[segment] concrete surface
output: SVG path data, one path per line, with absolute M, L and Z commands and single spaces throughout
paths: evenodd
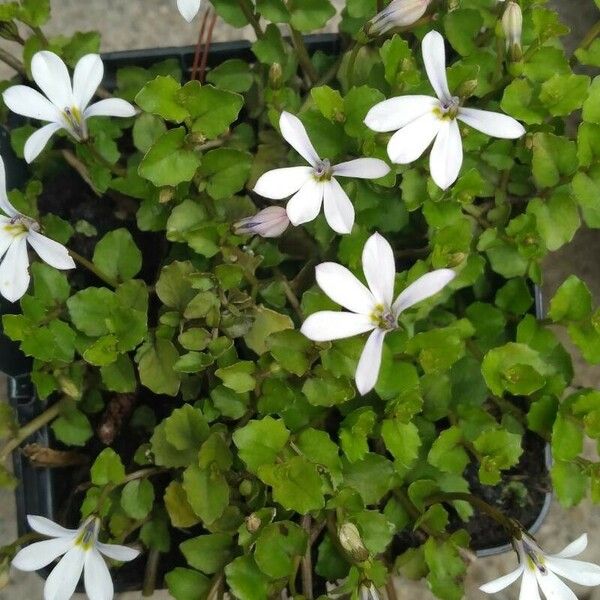
M 99 28 L 103 37 L 103 50 L 110 50 L 191 44 L 195 42 L 199 20 L 187 25 L 176 10 L 175 0 L 53 0 L 53 22 L 48 30 L 49 35 Z M 597 262 L 600 252 L 600 232 L 583 230 L 569 246 L 554 254 L 545 271 L 545 289 L 547 298 L 569 274 L 575 273 L 584 279 L 592 290 L 597 304 L 600 303 L 600 269 Z M 600 509 L 586 501 L 576 508 L 568 512 L 555 505 L 537 538 L 550 551 L 557 551 L 585 531 L 590 534 L 590 546 L 583 557 L 600 564 Z M 478 586 L 511 569 L 515 563 L 515 558 L 511 553 L 503 556 L 475 561 L 468 571 L 467 600 L 483 600 L 485 596 L 477 591 Z M 566 44 L 572 48 L 599 15 L 592 0 L 554 0 L 554 4 L 572 26 L 573 32 Z M 0 600 L 34 599 L 41 598 L 42 582 L 35 574 L 14 572 L 12 585 L 0 591 Z M 11 494 L 0 491 L 0 545 L 9 542 L 14 536 L 14 502 Z M 434 600 L 423 584 L 401 581 L 398 587 L 398 600 Z M 577 384 L 600 387 L 600 368 L 587 366 L 576 354 Z M 215 40 L 239 39 L 241 32 L 220 23 L 215 30 Z M 600 588 L 592 589 L 582 588 L 576 592 L 581 600 L 600 600 Z M 518 596 L 518 585 L 513 585 L 510 589 L 495 596 L 498 600 L 516 600 Z M 139 593 L 119 595 L 119 600 L 132 600 L 142 597 Z M 156 595 L 157 600 L 163 600 L 169 597 L 165 592 Z M 0 78 L 9 72 L 0 65 Z M 250 31 L 244 31 L 243 36 L 253 39 Z M 4 385 L 0 380 L 0 394 L 4 393 Z M 5 42 L 0 42 L 0 46 L 9 47 Z M 338 0 L 338 6 L 343 5 L 343 0 Z

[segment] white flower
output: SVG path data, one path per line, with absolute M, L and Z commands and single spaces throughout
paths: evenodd
M 9 201 L 6 191 L 6 183 L 4 163 L 0 157 L 0 208 L 6 215 L 0 214 L 0 294 L 13 303 L 21 298 L 26 292 L 30 283 L 27 243 L 33 248 L 41 259 L 52 267 L 62 270 L 75 268 L 75 263 L 64 246 L 40 233 L 40 226 L 36 221 L 18 212 Z
M 270 206 L 258 212 L 256 215 L 242 219 L 233 225 L 236 235 L 259 235 L 266 238 L 280 237 L 290 224 L 286 209 L 278 206 Z
M 392 2 L 372 19 L 367 25 L 367 34 L 374 36 L 379 36 L 384 34 L 391 29 L 397 27 L 406 27 L 411 25 L 421 18 L 426 11 L 431 1 L 432 0 L 392 0 Z
M 280 200 L 292 196 L 287 205 L 286 210 L 291 223 L 296 226 L 313 220 L 317 217 L 323 204 L 326 219 L 333 230 L 341 234 L 349 233 L 352 229 L 355 215 L 354 208 L 346 193 L 334 176 L 376 179 L 387 175 L 391 168 L 382 160 L 371 158 L 356 159 L 333 166 L 328 159 L 321 160 L 313 146 L 301 121 L 296 116 L 284 111 L 280 118 L 280 127 L 283 138 L 312 166 L 302 166 L 276 169 L 263 174 L 255 185 L 254 191 L 264 197 Z
M 199 11 L 201 3 L 201 0 L 177 0 L 177 4 L 179 11 L 186 21 L 191 22 Z
M 27 86 L 19 85 L 8 88 L 3 94 L 4 101 L 8 108 L 17 114 L 49 122 L 30 136 L 25 145 L 24 154 L 27 162 L 32 162 L 44 148 L 52 135 L 61 129 L 65 130 L 79 142 L 88 138 L 86 119 L 96 116 L 130 117 L 135 115 L 135 109 L 129 102 L 116 98 L 105 99 L 91 105 L 89 104 L 102 80 L 104 69 L 100 56 L 91 53 L 81 58 L 75 67 L 72 85 L 67 67 L 60 57 L 50 51 L 41 51 L 34 55 L 31 62 L 31 70 L 34 81 L 46 96 Z
M 111 576 L 102 555 L 117 561 L 131 561 L 139 555 L 139 551 L 124 546 L 100 543 L 97 539 L 101 521 L 96 517 L 90 517 L 76 530 L 67 529 L 41 516 L 27 515 L 28 523 L 33 530 L 52 539 L 34 543 L 22 549 L 11 562 L 14 567 L 23 571 L 36 571 L 48 565 L 59 557 L 63 556 L 47 578 L 44 588 L 44 600 L 68 600 L 73 595 L 83 570 L 85 590 L 90 600 L 112 600 L 114 592 Z
M 395 263 L 391 245 L 380 235 L 376 233 L 368 239 L 363 250 L 362 265 L 368 288 L 343 266 L 330 262 L 318 265 L 316 269 L 317 284 L 331 299 L 351 312 L 322 311 L 310 315 L 304 323 L 301 330 L 305 336 L 314 341 L 327 341 L 345 338 L 371 331 L 359 361 L 355 378 L 358 391 L 364 395 L 374 388 L 378 378 L 385 335 L 396 328 L 400 314 L 413 305 L 441 291 L 455 276 L 455 272 L 449 269 L 441 269 L 425 274 L 410 285 L 393 301 L 395 277 Z
M 504 589 L 522 576 L 520 596 L 521 600 L 540 600 L 539 587 L 547 600 L 577 600 L 576 596 L 559 577 L 564 578 L 575 583 L 586 586 L 595 586 L 600 585 L 600 566 L 590 563 L 571 559 L 584 551 L 587 546 L 587 534 L 583 535 L 556 555 L 546 555 L 530 536 L 523 534 L 522 539 L 512 541 L 519 558 L 519 567 L 514 571 L 500 578 L 481 586 L 482 591 L 492 594 Z
M 360 591 L 360 600 L 380 600 L 380 596 L 378 591 L 374 584 L 370 582 L 369 586 L 365 584 L 361 586 Z
M 438 32 L 432 30 L 423 39 L 422 48 L 425 67 L 432 86 L 437 94 L 437 98 L 421 95 L 411 95 L 392 98 L 375 105 L 366 116 L 365 125 L 377 132 L 397 131 L 388 142 L 388 155 L 393 163 L 406 164 L 418 159 L 434 140 L 430 158 L 430 170 L 432 178 L 440 188 L 446 189 L 457 179 L 463 160 L 462 143 L 457 119 L 486 134 L 500 138 L 513 139 L 522 136 L 525 132 L 523 126 L 511 117 L 498 113 L 459 106 L 459 98 L 451 95 L 446 77 L 444 40 Z

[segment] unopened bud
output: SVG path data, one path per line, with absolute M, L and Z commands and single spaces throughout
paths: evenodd
M 360 591 L 360 600 L 380 600 L 380 596 L 378 591 L 374 584 L 370 582 L 370 585 L 362 585 Z
M 7 40 L 17 42 L 22 41 L 20 37 L 18 29 L 16 25 L 13 21 L 8 21 L 4 22 L 0 22 L 0 37 Z
M 174 198 L 175 190 L 170 187 L 162 187 L 159 192 L 159 204 L 165 204 L 169 202 Z
M 283 72 L 282 67 L 280 63 L 273 63 L 269 70 L 269 84 L 272 89 L 281 89 L 283 82 Z
M 522 57 L 521 38 L 522 32 L 523 18 L 521 8 L 517 2 L 509 1 L 502 18 L 502 25 L 506 41 L 506 47 L 512 61 L 517 63 Z
M 248 217 L 241 220 L 234 224 L 234 231 L 236 235 L 257 235 L 267 238 L 279 237 L 287 228 L 290 222 L 285 208 L 277 206 L 272 206 L 262 210 L 252 217 Z
M 357 562 L 365 562 L 369 557 L 369 552 L 365 546 L 358 530 L 354 524 L 348 522 L 345 523 L 339 528 L 338 535 L 340 543 L 344 549 L 350 556 L 354 560 Z
M 245 521 L 246 527 L 249 533 L 254 533 L 259 530 L 262 524 L 262 520 L 260 518 L 255 512 L 246 517 Z
M 390 4 L 370 21 L 365 28 L 368 35 L 372 37 L 381 36 L 391 29 L 398 27 L 406 27 L 412 25 L 425 14 L 431 0 L 393 0 Z
M 473 95 L 478 86 L 478 80 L 467 80 L 462 83 L 457 91 L 457 95 L 461 98 L 465 99 Z

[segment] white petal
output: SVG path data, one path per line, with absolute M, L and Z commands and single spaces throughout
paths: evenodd
M 525 128 L 516 120 L 510 116 L 495 112 L 469 108 L 459 108 L 457 118 L 473 128 L 493 137 L 507 139 L 515 139 L 520 137 L 525 134 Z
M 66 553 L 74 545 L 74 538 L 63 538 L 62 537 L 42 541 L 34 543 L 20 550 L 12 561 L 12 566 L 23 571 L 35 571 L 44 567 L 51 563 L 58 557 Z
M 393 250 L 391 246 L 387 240 L 379 234 L 375 232 L 367 241 L 364 247 L 362 255 L 362 264 L 364 274 L 370 289 L 377 302 L 388 308 L 392 306 L 395 278 L 395 262 Z
M 445 51 L 444 40 L 441 34 L 436 31 L 431 31 L 423 37 L 422 46 L 422 53 L 425 66 L 429 80 L 439 99 L 449 101 L 452 97 L 448 88 L 446 69 Z
M 384 132 L 395 131 L 405 126 L 409 123 L 423 115 L 433 110 L 439 103 L 438 99 L 429 96 L 421 95 L 406 95 L 408 96 L 395 97 L 381 102 L 372 107 L 367 114 L 364 123 L 372 130 L 378 132 Z
M 525 568 L 522 581 L 520 592 L 519 600 L 541 600 L 537 580 L 534 572 L 530 568 Z
M 347 234 L 351 232 L 354 224 L 355 212 L 353 205 L 348 196 L 336 179 L 332 178 L 329 182 L 324 182 L 323 186 L 324 200 L 324 212 L 327 222 L 334 231 L 340 234 Z
M 75 68 L 73 78 L 73 94 L 76 105 L 82 111 L 86 108 L 102 81 L 104 73 L 104 67 L 100 56 L 96 54 L 88 54 L 81 58 L 78 62 Z
M 59 243 L 35 231 L 30 231 L 28 235 L 28 240 L 30 244 L 42 260 L 54 268 L 62 270 L 72 269 L 76 266 L 66 247 Z
M 27 520 L 30 527 L 36 532 L 49 537 L 58 537 L 73 538 L 79 533 L 77 529 L 68 529 L 59 525 L 56 523 L 42 516 L 32 515 L 28 515 Z
M 331 262 L 327 262 L 318 265 L 315 270 L 316 274 L 316 279 L 319 286 L 334 302 L 353 312 L 365 315 L 370 316 L 374 309 L 377 303 L 373 295 L 366 286 L 359 281 L 353 273 L 341 265 Z
M 69 600 L 74 593 L 82 572 L 86 553 L 79 546 L 75 546 L 65 554 L 47 578 L 44 590 L 44 600 Z
M 111 98 L 102 100 L 91 105 L 84 110 L 84 119 L 97 116 L 132 117 L 136 115 L 136 110 L 134 106 L 125 100 L 118 98 Z
M 295 195 L 288 202 L 286 207 L 287 213 L 291 223 L 296 226 L 314 220 L 318 215 L 320 211 L 323 198 L 324 186 L 322 182 L 318 182 L 311 176 Z
M 201 3 L 201 0 L 177 0 L 177 4 L 179 11 L 186 21 L 191 22 L 199 11 Z
M 431 143 L 434 138 L 438 133 L 443 125 L 443 121 L 436 116 L 432 111 L 430 111 L 409 123 L 394 134 L 389 141 L 387 148 L 390 159 L 393 163 L 402 164 L 407 164 L 419 158 Z
M 431 175 L 434 181 L 441 189 L 445 190 L 456 181 L 462 165 L 463 157 L 462 142 L 459 129 L 457 122 L 453 119 L 444 123 L 437 136 L 431 151 L 430 160 L 430 169 Z
M 357 388 L 360 394 L 364 395 L 371 391 L 376 385 L 381 365 L 383 344 L 386 332 L 380 329 L 375 329 L 371 334 L 368 339 L 361 355 L 356 371 L 355 380 Z
M 297 192 L 312 176 L 314 172 L 313 167 L 303 166 L 298 166 L 271 170 L 263 174 L 258 180 L 253 191 L 261 196 L 272 199 L 281 199 L 286 198 Z
M 32 88 L 22 85 L 19 85 L 8 88 L 3 94 L 3 100 L 7 107 L 12 111 L 20 115 L 45 121 L 56 122 L 61 120 L 61 113 L 56 106 L 40 93 Z
M 546 565 L 555 573 L 560 576 L 581 585 L 590 586 L 595 586 L 600 585 L 600 566 L 587 562 L 564 558 L 546 557 Z
M 72 90 L 70 77 L 66 66 L 62 59 L 54 53 L 49 51 L 39 51 L 33 57 L 31 63 L 31 70 L 33 78 L 36 83 L 49 100 L 61 111 L 68 107 L 72 107 L 74 98 Z
M 285 140 L 310 164 L 314 167 L 320 161 L 319 157 L 310 140 L 304 126 L 298 117 L 288 112 L 284 111 L 281 115 L 280 120 L 280 125 L 281 133 Z
M 0 207 L 4 213 L 10 217 L 17 216 L 15 215 L 19 214 L 10 202 L 7 195 L 6 180 L 6 175 L 4 163 L 0 155 Z
M 573 592 L 566 584 L 550 571 L 543 574 L 536 568 L 535 574 L 539 585 L 546 599 L 547 600 L 577 600 L 577 596 Z
M 61 123 L 49 123 L 33 133 L 27 140 L 24 147 L 24 155 L 26 162 L 31 163 L 42 152 L 52 135 L 62 128 Z
M 125 546 L 112 544 L 106 544 L 97 542 L 96 547 L 100 552 L 109 558 L 122 562 L 127 562 L 133 560 L 138 557 L 140 553 L 139 550 Z
M 15 239 L 14 236 L 5 229 L 5 225 L 10 225 L 10 218 L 0 215 L 0 259 L 2 258 Z
M 374 326 L 370 319 L 366 316 L 348 312 L 322 311 L 313 314 L 308 317 L 302 326 L 301 331 L 307 338 L 317 342 L 341 339 L 355 336 L 373 330 Z
M 87 596 L 91 600 L 113 600 L 114 590 L 112 579 L 108 568 L 104 560 L 96 548 L 91 548 L 86 554 L 84 569 L 84 583 Z
M 452 269 L 439 269 L 423 275 L 410 285 L 399 295 L 394 303 L 393 308 L 394 313 L 398 315 L 415 304 L 438 293 L 455 278 L 456 274 Z
M 523 573 L 524 568 L 521 564 L 517 569 L 510 573 L 492 581 L 481 586 L 480 589 L 482 592 L 490 594 L 494 594 L 504 589 L 509 586 L 517 580 Z
M 383 160 L 372 158 L 361 158 L 341 163 L 333 167 L 333 174 L 336 176 L 350 177 L 366 179 L 377 179 L 386 176 L 390 171 L 390 167 Z
M 584 552 L 587 547 L 588 543 L 588 538 L 587 534 L 583 534 L 573 542 L 567 546 L 561 551 L 552 557 L 561 558 L 571 558 L 577 556 L 583 552 Z
M 24 234 L 21 238 L 16 238 L 9 248 L 0 264 L 0 294 L 5 298 L 11 302 L 15 302 L 21 298 L 26 292 L 28 288 L 30 280 L 28 269 L 29 262 L 27 252 L 26 238 Z

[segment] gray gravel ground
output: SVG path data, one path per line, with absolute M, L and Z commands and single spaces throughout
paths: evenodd
M 197 33 L 197 21 L 189 25 L 182 20 L 175 7 L 175 0 L 53 0 L 53 21 L 48 31 L 50 35 L 98 28 L 103 35 L 103 51 L 146 47 L 186 45 L 194 43 Z M 547 298 L 569 274 L 575 273 L 586 281 L 592 290 L 597 304 L 600 303 L 600 269 L 597 264 L 600 253 L 600 232 L 583 230 L 569 246 L 554 254 L 545 271 L 545 292 Z M 586 502 L 568 512 L 555 504 L 537 538 L 550 551 L 557 551 L 586 530 L 590 535 L 590 546 L 583 557 L 600 564 L 600 509 Z M 552 0 L 574 30 L 566 44 L 572 48 L 589 27 L 599 16 L 592 0 Z M 485 596 L 477 591 L 479 585 L 511 569 L 515 562 L 514 556 L 508 554 L 493 558 L 475 560 L 469 569 L 467 600 L 483 600 Z M 41 598 L 42 581 L 35 575 L 14 572 L 12 584 L 0 592 L 0 600 L 34 599 Z M 9 542 L 14 537 L 14 502 L 11 494 L 0 492 L 0 545 Z M 423 584 L 398 581 L 398 600 L 434 600 Z M 600 387 L 600 368 L 587 366 L 576 354 L 578 384 Z M 215 40 L 240 39 L 240 31 L 219 23 L 215 32 Z M 600 587 L 593 590 L 582 588 L 577 592 L 581 600 L 600 600 Z M 519 587 L 515 585 L 509 590 L 494 597 L 498 600 L 517 600 Z M 120 595 L 119 600 L 134 600 L 142 596 L 138 593 Z M 169 598 L 169 594 L 161 593 L 156 596 L 159 600 Z M 0 64 L 0 79 L 8 73 Z M 242 31 L 243 37 L 251 38 L 251 31 Z M 5 386 L 0 380 L 0 397 Z M 10 47 L 5 43 L 0 43 L 1 47 Z M 344 2 L 337 0 L 338 7 Z

